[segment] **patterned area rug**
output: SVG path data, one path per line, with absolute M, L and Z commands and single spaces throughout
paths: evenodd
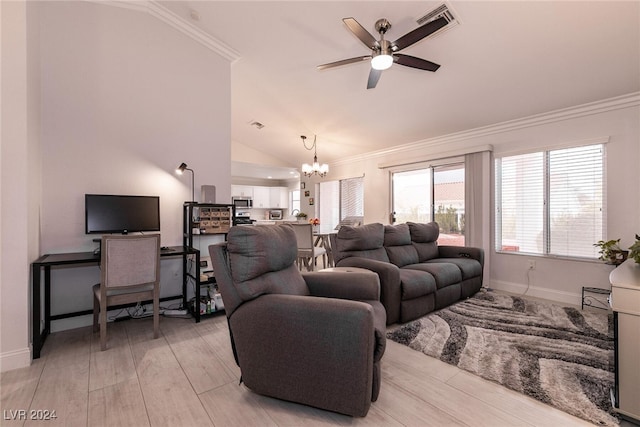
M 614 382 L 614 350 L 612 318 L 605 312 L 598 313 L 533 301 L 522 298 L 481 291 L 472 298 L 408 323 L 387 334 L 388 338 L 489 380 L 491 380 L 597 425 L 616 426 L 620 423 L 612 409 L 609 391 Z

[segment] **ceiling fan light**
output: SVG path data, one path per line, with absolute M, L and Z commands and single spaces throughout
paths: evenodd
M 384 54 L 380 54 L 375 56 L 371 60 L 371 67 L 376 70 L 380 70 L 381 71 L 390 68 L 393 63 L 393 59 L 392 55 Z

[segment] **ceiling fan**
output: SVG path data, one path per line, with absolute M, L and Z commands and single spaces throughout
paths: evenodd
M 349 30 L 365 44 L 372 51 L 371 55 L 361 56 L 329 63 L 317 66 L 317 69 L 321 70 L 363 61 L 370 60 L 371 68 L 366 89 L 375 88 L 383 70 L 388 69 L 394 62 L 404 66 L 435 72 L 441 65 L 419 58 L 397 53 L 437 31 L 448 23 L 447 18 L 441 17 L 419 27 L 401 37 L 392 43 L 384 38 L 385 33 L 391 28 L 391 24 L 385 17 L 375 22 L 375 29 L 380 35 L 380 40 L 376 40 L 368 31 L 353 18 L 349 17 L 343 19 Z

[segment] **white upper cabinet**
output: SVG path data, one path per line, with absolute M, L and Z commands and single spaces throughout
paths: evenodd
M 241 185 L 232 185 L 232 197 L 254 197 L 254 188 L 253 186 Z

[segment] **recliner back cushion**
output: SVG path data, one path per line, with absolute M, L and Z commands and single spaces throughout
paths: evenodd
M 228 234 L 227 248 L 232 279 L 241 298 L 246 301 L 263 294 L 276 294 L 309 295 L 309 291 L 303 278 L 295 265 L 295 260 L 297 256 L 297 245 L 295 233 L 291 227 L 285 224 L 273 226 L 240 226 L 232 227 Z
M 410 232 L 408 225 L 405 223 L 402 224 L 394 225 L 388 225 L 384 226 L 384 246 L 390 262 L 400 267 L 418 262 L 418 253 L 412 244 Z
M 357 227 L 346 226 L 342 226 L 336 235 L 332 236 L 333 247 L 332 252 L 336 263 L 345 258 L 355 256 L 387 262 L 389 262 L 386 252 L 383 246 L 384 240 L 384 226 L 378 222 Z
M 411 239 L 418 254 L 419 262 L 423 262 L 432 259 L 437 258 L 439 255 L 437 241 L 439 234 L 439 227 L 436 222 L 424 223 L 419 223 L 407 222 L 410 231 Z

